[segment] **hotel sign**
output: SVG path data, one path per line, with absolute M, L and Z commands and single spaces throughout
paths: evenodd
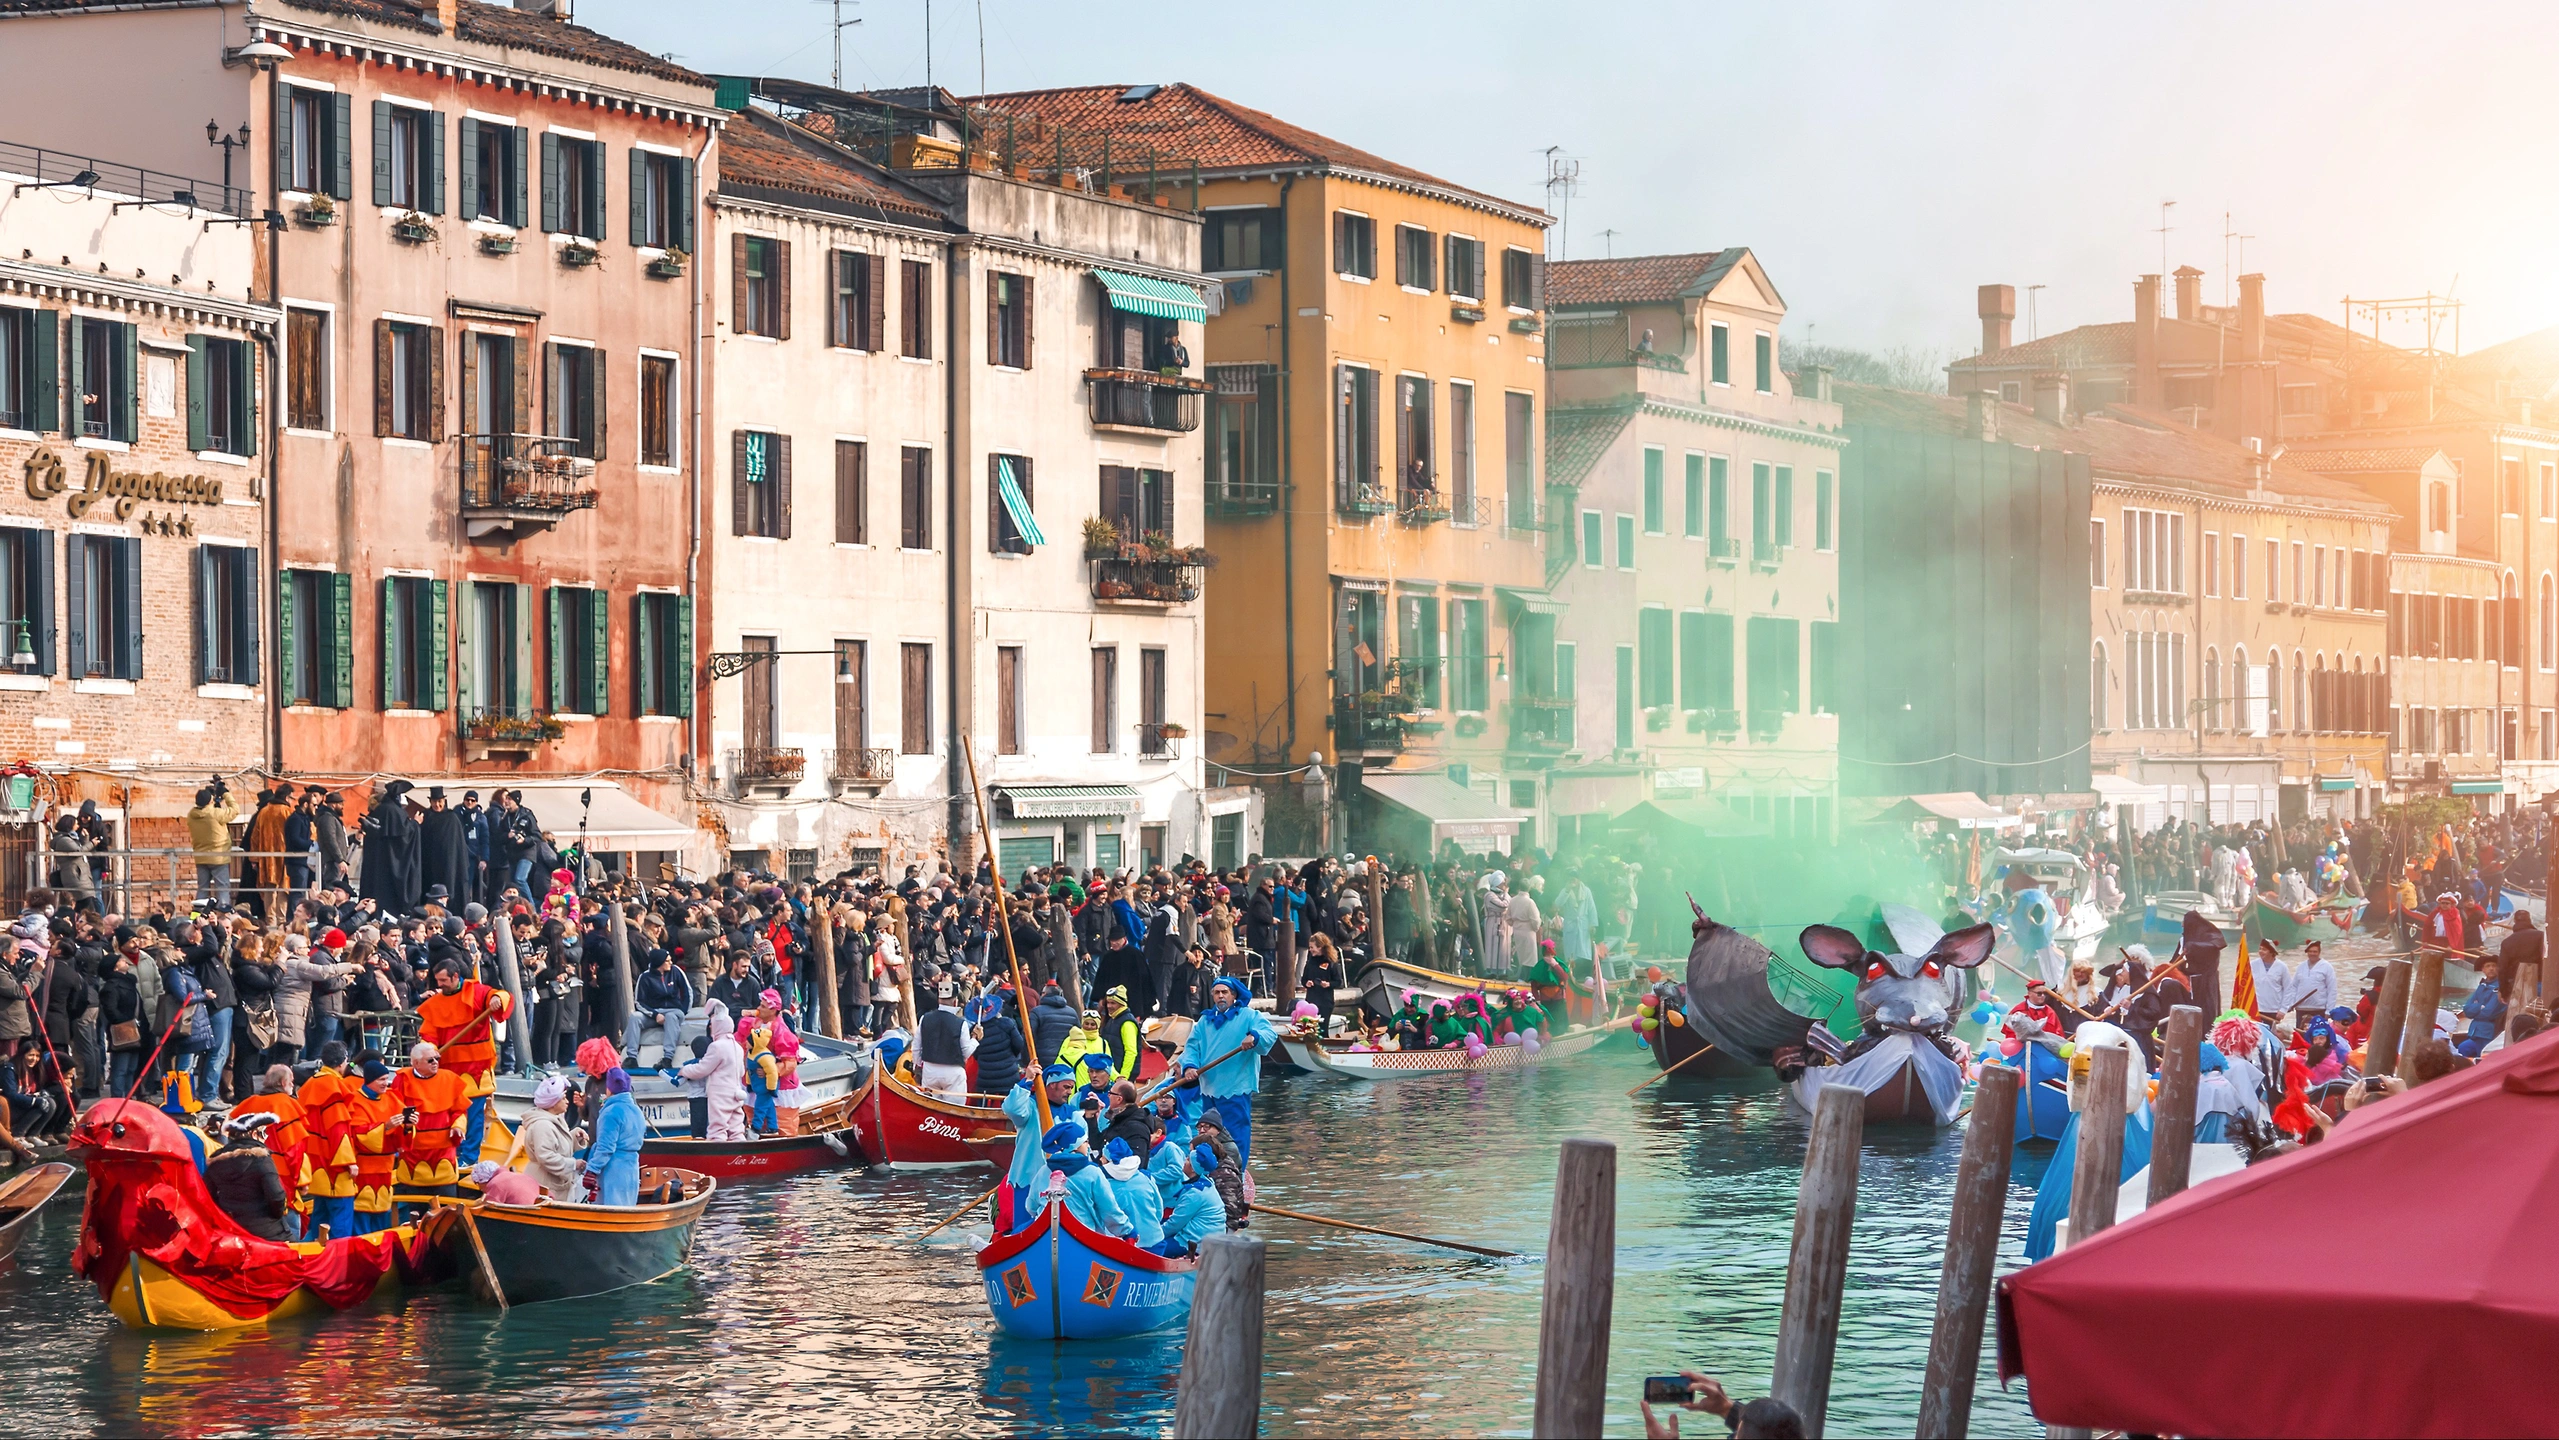
M 66 514 L 75 521 L 90 516 L 93 509 L 118 521 L 130 520 L 143 505 L 222 505 L 224 498 L 224 480 L 210 475 L 175 475 L 114 470 L 107 453 L 89 451 L 79 485 L 75 486 L 64 462 L 49 449 L 37 449 L 24 464 L 27 495 L 40 502 L 63 498 Z M 193 535 L 192 516 L 144 516 L 143 528 L 163 534 Z

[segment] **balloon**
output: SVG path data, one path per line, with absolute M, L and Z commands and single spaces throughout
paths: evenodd
M 1686 1023 L 1682 1011 L 1673 1010 L 1668 1012 L 1665 1018 L 1669 1024 L 1676 1028 L 1684 1027 Z

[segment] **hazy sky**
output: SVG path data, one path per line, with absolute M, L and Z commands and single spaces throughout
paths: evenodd
M 1790 302 L 1790 337 L 1967 355 L 1978 348 L 1973 289 L 1980 283 L 2040 284 L 2041 329 L 2129 317 L 2133 278 L 2160 267 L 2160 201 L 2174 199 L 2167 264 L 2203 267 L 2208 302 L 2224 295 L 2225 226 L 2248 235 L 2242 267 L 2267 273 L 2271 308 L 2341 318 L 2340 298 L 2459 293 L 2466 351 L 2559 322 L 2559 195 L 2546 164 L 2559 113 L 2559 12 L 2536 4 L 2224 3 L 1777 5 L 1298 0 L 1282 5 L 1147 5 L 1105 0 L 983 0 L 984 78 L 989 89 L 1183 80 L 1457 182 L 1530 203 L 1543 201 L 1544 149 L 1558 145 L 1582 164 L 1567 235 L 1572 258 L 1751 245 Z M 578 0 L 579 20 L 706 71 L 828 78 L 827 0 Z M 917 84 L 925 78 L 925 0 L 845 0 L 847 86 Z M 932 0 L 933 79 L 965 94 L 978 89 L 980 12 L 973 0 Z

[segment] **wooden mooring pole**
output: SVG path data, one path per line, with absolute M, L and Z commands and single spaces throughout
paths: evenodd
M 1916 1433 L 1924 1440 L 1934 1437 L 1961 1440 L 1967 1435 L 1978 1370 L 1985 1314 L 1995 1267 L 2015 1136 L 2015 1117 L 2022 1075 L 2007 1066 L 1984 1066 L 1977 1083 L 1958 1168 Z
M 1618 1147 L 1612 1142 L 1577 1137 L 1563 1142 L 1552 1206 L 1540 1321 L 1537 1374 L 1532 1434 L 1537 1437 L 1580 1437 L 1600 1434 L 1606 1389 L 1613 1296 Z
M 2155 1205 L 2185 1190 L 2189 1182 L 2198 1093 L 2200 1048 L 2204 1015 L 2197 1006 L 2173 1006 L 2164 1030 L 2160 1086 L 2155 1104 L 2150 1172 L 2145 1204 Z
M 1771 1382 L 1771 1395 L 1794 1408 L 1808 1438 L 1823 1435 L 1855 1204 L 1866 1096 L 1854 1086 L 1824 1085 L 1816 1102 L 1800 1189 Z
M 2518 962 L 2512 983 L 2508 1014 L 2508 1034 L 2511 1042 L 2514 1023 L 2524 1015 L 2528 1006 L 2539 1006 L 2541 994 L 2540 985 L 2542 962 L 2526 960 Z
M 2390 959 L 2376 1001 L 2373 1022 L 2368 1035 L 2363 1073 L 2369 1076 L 2395 1073 L 2398 1067 L 2401 1039 L 2413 977 L 2412 961 L 2405 957 Z
M 1246 1235 L 1218 1235 L 1201 1243 L 1196 1284 L 1181 1367 L 1173 1433 L 1177 1440 L 1236 1440 L 1257 1435 L 1262 1383 L 1266 1253 L 1264 1240 Z
M 2416 1084 L 2415 1065 L 2417 1056 L 2432 1039 L 2436 1013 L 2441 1003 L 2445 955 L 2440 951 L 2421 952 L 2416 958 L 2407 997 L 2407 1008 L 2397 1056 L 2397 1074 L 2405 1083 Z

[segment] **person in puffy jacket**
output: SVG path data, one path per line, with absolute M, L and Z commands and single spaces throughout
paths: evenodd
M 216 1206 L 244 1230 L 260 1239 L 288 1245 L 293 1239 L 287 1228 L 288 1198 L 273 1156 L 263 1142 L 264 1131 L 277 1120 L 273 1114 L 245 1115 L 225 1122 L 226 1144 L 205 1163 L 205 1183 Z
M 1061 989 L 1052 984 L 1043 991 L 1032 1012 L 1032 1038 L 1039 1061 L 1043 1065 L 1059 1063 L 1059 1051 L 1070 1033 L 1078 1028 L 1080 1013 L 1067 1002 Z

